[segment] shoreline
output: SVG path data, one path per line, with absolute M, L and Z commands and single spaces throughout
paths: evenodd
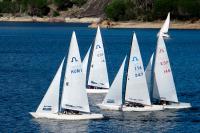
M 11 16 L 13 17 L 0 17 L 0 22 L 50 22 L 54 23 L 58 22 L 71 23 L 92 23 L 87 27 L 91 28 L 95 28 L 99 25 L 103 28 L 151 28 L 155 29 L 159 28 L 163 25 L 164 21 L 143 22 L 141 21 L 121 21 L 117 22 L 109 21 L 105 20 L 101 21 L 101 18 L 89 17 L 78 18 L 62 17 L 42 17 L 44 18 L 38 17 L 33 17 L 29 16 L 21 17 L 15 17 Z M 200 29 L 200 20 L 194 22 L 188 21 L 171 21 L 170 24 L 170 29 Z
M 88 26 L 91 28 L 95 28 L 99 25 L 102 27 L 107 28 L 144 28 L 157 29 L 161 28 L 162 24 L 163 26 L 164 21 L 157 21 L 149 22 L 133 21 L 123 21 L 123 22 L 121 21 L 117 22 L 109 21 L 104 21 L 100 23 L 101 24 L 96 23 L 92 23 L 92 24 Z M 192 23 L 191 21 L 171 21 L 170 24 L 170 29 L 195 29 L 199 30 L 200 28 L 200 20 L 196 21 Z

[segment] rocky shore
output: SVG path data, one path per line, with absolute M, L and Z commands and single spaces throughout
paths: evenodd
M 99 25 L 102 27 L 107 28 L 159 28 L 163 25 L 164 21 L 145 22 L 135 21 L 126 21 L 120 22 L 106 21 L 106 20 L 99 23 L 94 22 L 88 27 L 95 28 Z M 170 24 L 170 28 L 173 29 L 200 29 L 200 20 L 194 22 L 188 21 L 171 21 Z
M 93 18 L 89 17 L 79 18 L 61 17 L 35 17 L 28 16 L 22 17 L 15 17 L 11 16 L 13 17 L 0 17 L 0 22 L 59 22 L 74 23 L 98 23 L 100 20 L 100 18 Z
M 128 21 L 116 22 L 105 20 L 102 21 L 101 18 L 89 17 L 78 18 L 62 17 L 34 17 L 28 16 L 20 17 L 16 17 L 10 16 L 12 17 L 0 17 L 0 22 L 57 22 L 76 23 L 92 23 L 88 26 L 91 28 L 95 28 L 99 25 L 103 28 L 160 28 L 164 22 L 164 21 L 143 22 L 137 21 Z M 190 21 L 171 21 L 170 24 L 170 28 L 173 29 L 200 29 L 200 20 L 194 22 Z

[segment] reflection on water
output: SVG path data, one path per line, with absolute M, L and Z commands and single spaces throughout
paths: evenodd
M 41 119 L 34 119 L 33 121 L 37 124 L 38 124 L 40 128 L 39 127 L 39 132 L 44 133 L 48 132 L 59 133 L 71 133 L 78 132 L 76 133 L 81 132 L 88 132 L 88 125 L 89 121 L 88 120 L 84 121 L 65 121 L 57 120 Z

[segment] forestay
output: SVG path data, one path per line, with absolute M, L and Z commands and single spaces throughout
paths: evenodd
M 67 62 L 67 65 L 65 73 L 65 77 L 63 87 L 63 92 L 61 102 L 61 108 L 75 110 L 83 112 L 90 112 L 88 101 L 88 98 L 86 93 L 86 89 L 84 81 L 84 76 L 82 70 L 82 65 L 79 50 L 77 41 L 76 37 L 75 32 L 73 32 L 70 44 Z
M 109 83 L 107 69 L 105 55 L 104 50 L 103 43 L 101 35 L 100 28 L 98 27 L 97 31 L 93 48 L 92 58 L 90 68 L 88 83 L 88 85 L 96 87 L 105 88 L 109 88 Z
M 57 70 L 56 74 L 49 87 L 38 108 L 36 112 L 39 113 L 45 112 L 52 113 L 57 113 L 59 108 L 59 92 L 61 75 L 64 61 L 64 60 L 63 58 L 61 65 L 60 65 L 58 70 Z
M 125 100 L 127 101 L 139 103 L 146 105 L 151 105 L 150 100 L 147 84 L 146 79 L 144 72 L 143 64 L 139 48 L 137 40 L 135 33 L 134 33 L 132 41 L 132 45 L 130 55 L 128 70 L 127 80 L 126 87 L 126 91 Z
M 122 89 L 123 79 L 124 69 L 126 58 L 126 56 L 115 78 L 110 88 L 109 87 L 109 91 L 106 96 L 103 102 L 103 104 L 118 105 L 122 105 Z
M 158 39 L 157 44 L 155 60 L 154 73 L 155 78 L 154 79 L 154 89 L 153 96 L 154 98 L 167 101 L 178 102 L 177 93 L 176 95 L 176 90 L 172 73 L 168 56 L 166 47 L 164 42 L 163 37 L 160 36 Z

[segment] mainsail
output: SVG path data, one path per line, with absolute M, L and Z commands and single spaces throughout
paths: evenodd
M 75 110 L 83 112 L 90 112 L 86 90 L 84 78 L 84 75 L 82 71 L 82 64 L 80 56 L 79 49 L 76 37 L 75 32 L 73 32 L 70 44 L 68 56 L 66 69 L 65 73 L 65 77 L 63 86 L 63 90 L 61 102 L 61 107 L 62 109 L 66 109 Z
M 154 84 L 153 91 L 156 91 L 154 92 L 153 93 L 153 97 L 160 100 L 170 101 L 174 102 L 178 102 L 177 93 L 176 95 L 176 90 L 172 73 L 168 56 L 166 47 L 162 36 L 161 35 L 158 39 L 157 44 L 155 60 L 154 71 Z
M 145 75 L 144 71 L 143 64 L 139 48 L 137 40 L 135 33 L 134 33 L 132 41 L 132 45 L 130 55 L 128 71 L 126 87 L 126 90 L 125 101 L 127 101 L 144 104 L 145 105 L 151 105 L 148 89 Z
M 109 91 L 106 96 L 103 102 L 103 104 L 119 105 L 122 105 L 122 89 L 123 79 L 124 69 L 126 58 L 126 56 L 115 78 L 110 88 L 109 87 Z
M 105 55 L 104 50 L 103 43 L 101 35 L 100 28 L 98 27 L 94 44 L 93 49 L 92 58 L 90 68 L 88 83 L 89 86 L 92 86 L 102 88 L 109 88 L 109 84 L 107 68 L 106 63 Z
M 59 102 L 59 92 L 61 75 L 64 61 L 64 60 L 63 58 L 61 65 L 60 65 L 58 70 L 57 70 L 56 74 L 49 87 L 38 108 L 36 112 L 40 112 L 57 113 L 59 108 L 59 106 L 58 108 Z

